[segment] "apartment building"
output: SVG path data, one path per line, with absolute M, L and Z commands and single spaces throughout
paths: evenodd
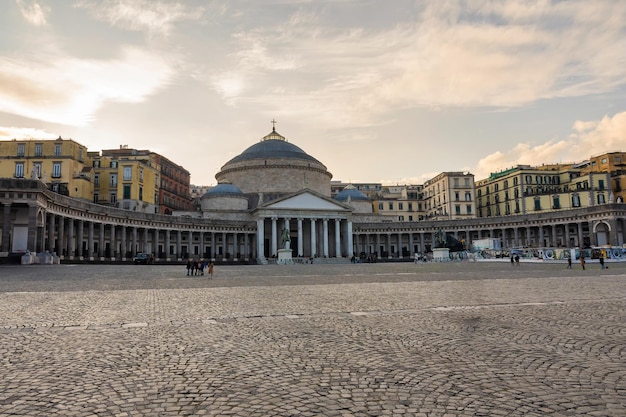
M 423 200 L 423 185 L 398 185 L 394 186 L 383 186 L 381 191 L 372 199 L 373 213 L 393 217 L 395 221 L 405 222 L 406 221 L 410 222 L 423 220 L 425 216 Z
M 148 213 L 158 213 L 158 196 L 159 174 L 160 168 L 151 151 L 133 149 L 121 145 L 119 149 L 102 150 L 101 152 L 90 152 L 95 172 L 94 183 L 94 195 L 93 202 L 129 210 Z
M 92 201 L 94 191 L 92 182 L 94 173 L 91 160 L 86 147 L 72 140 L 60 138 L 54 139 L 32 139 L 0 141 L 0 178 L 16 178 L 37 179 L 44 182 L 48 188 L 52 191 L 85 201 Z
M 478 217 L 502 216 L 544 211 L 554 211 L 574 208 L 587 207 L 610 202 L 610 173 L 593 172 L 589 170 L 583 169 L 588 164 L 552 164 L 533 167 L 526 165 L 520 165 L 492 174 L 487 178 L 476 183 Z
M 190 172 L 180 165 L 159 154 L 153 153 L 152 154 L 156 162 L 160 167 L 160 183 L 158 186 L 158 195 L 157 199 L 160 213 L 169 215 L 176 211 L 194 211 L 195 209 L 191 195 Z
M 460 219 L 470 219 L 476 217 L 476 193 L 474 179 L 474 175 L 468 172 L 443 172 L 424 183 L 423 188 L 425 219 L 431 220 Z

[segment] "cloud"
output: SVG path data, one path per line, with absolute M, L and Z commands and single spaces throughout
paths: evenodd
M 175 24 L 182 21 L 199 19 L 205 11 L 201 8 L 191 8 L 179 2 L 170 2 L 147 0 L 111 0 L 99 1 L 85 0 L 77 3 L 76 6 L 90 11 L 96 19 L 106 22 L 114 26 L 133 31 L 145 31 L 151 34 L 158 34 L 165 35 L 169 34 Z
M 477 180 L 487 178 L 491 173 L 501 171 L 520 164 L 535 166 L 545 163 L 570 163 L 583 161 L 594 155 L 626 149 L 626 111 L 610 116 L 606 116 L 596 121 L 576 121 L 572 127 L 572 132 L 567 139 L 553 139 L 537 145 L 530 143 L 520 143 L 507 151 L 498 151 L 481 158 L 473 172 Z
M 279 25 L 255 26 L 233 34 L 232 53 L 224 68 L 217 68 L 215 79 L 222 79 L 220 73 L 225 72 L 230 80 L 235 72 L 241 88 L 233 95 L 231 90 L 223 96 L 233 104 L 256 103 L 257 97 L 269 95 L 276 85 L 282 85 L 284 94 L 272 98 L 270 104 L 279 109 L 292 108 L 296 99 L 300 109 L 311 112 L 328 126 L 361 126 L 382 123 L 399 110 L 426 107 L 479 107 L 506 108 L 522 106 L 544 99 L 601 94 L 626 83 L 626 2 L 602 2 L 574 1 L 562 2 L 540 1 L 530 3 L 513 1 L 497 2 L 487 0 L 470 2 L 460 1 L 423 2 L 417 14 L 393 25 L 370 26 L 364 21 L 361 26 L 338 27 L 319 14 L 299 9 Z
M 56 139 L 59 135 L 50 133 L 44 130 L 34 128 L 14 127 L 8 127 L 0 126 L 0 140 L 19 139 Z
M 69 125 L 84 126 L 92 120 L 94 114 L 104 102 L 111 101 L 138 103 L 168 83 L 172 71 L 166 62 L 158 56 L 143 50 L 131 47 L 124 47 L 115 59 L 105 60 L 83 59 L 42 52 L 36 57 L 5 59 L 0 64 L 0 84 L 4 86 L 0 91 L 0 111 L 40 120 Z
M 26 21 L 34 26 L 43 26 L 47 24 L 46 16 L 50 11 L 50 7 L 43 6 L 36 2 L 29 2 L 27 5 L 27 1 L 23 0 L 16 0 L 17 5 L 22 15 L 26 20 Z

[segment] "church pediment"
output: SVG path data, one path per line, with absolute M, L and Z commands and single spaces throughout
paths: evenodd
M 309 191 L 305 191 L 295 195 L 289 196 L 279 200 L 268 203 L 258 208 L 267 209 L 290 210 L 314 210 L 337 211 L 351 211 L 351 209 L 345 205 L 328 198 L 321 196 Z

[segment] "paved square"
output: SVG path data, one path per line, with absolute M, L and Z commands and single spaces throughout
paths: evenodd
M 201 276 L 187 277 L 183 266 L 122 266 L 110 265 L 0 266 L 0 416 L 547 416 L 626 416 L 626 265 L 610 264 L 607 271 L 590 262 L 586 271 L 553 264 L 525 263 L 515 268 L 505 261 L 496 263 L 310 265 L 217 267 L 213 281 Z

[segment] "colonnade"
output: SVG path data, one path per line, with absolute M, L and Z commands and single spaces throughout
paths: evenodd
M 288 235 L 293 257 L 305 257 L 309 258 L 322 257 L 326 258 L 333 257 L 350 257 L 353 253 L 353 245 L 352 220 L 339 217 L 323 217 L 319 218 L 309 217 L 301 217 L 293 218 L 274 215 L 257 219 L 257 231 L 256 235 L 257 245 L 257 257 L 261 259 L 269 257 L 276 257 L 278 250 L 283 248 L 282 235 L 284 229 Z

